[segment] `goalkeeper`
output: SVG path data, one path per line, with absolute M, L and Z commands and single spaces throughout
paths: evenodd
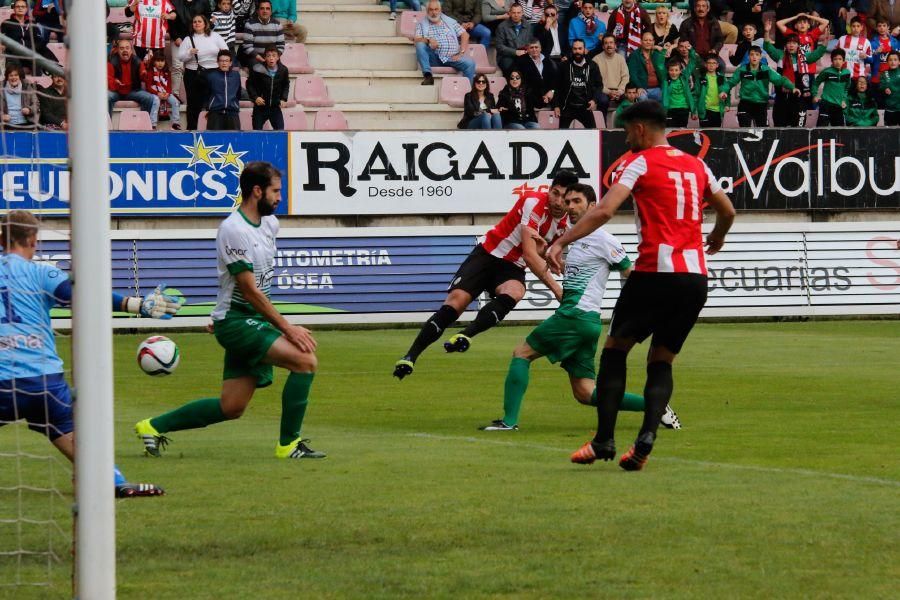
M 24 418 L 29 428 L 48 437 L 51 443 L 70 461 L 74 460 L 73 410 L 70 390 L 64 378 L 62 361 L 56 350 L 54 334 L 51 327 L 50 310 L 54 305 L 69 305 L 72 295 L 72 285 L 67 274 L 50 265 L 32 261 L 37 248 L 38 220 L 28 211 L 17 210 L 9 212 L 0 224 L 0 244 L 4 251 L 0 256 L 0 427 Z M 180 304 L 177 299 L 162 294 L 160 286 L 144 298 L 112 294 L 113 309 L 155 318 L 168 319 L 179 310 Z M 115 467 L 114 487 L 117 497 L 159 496 L 165 492 L 158 485 L 143 483 L 129 483 Z

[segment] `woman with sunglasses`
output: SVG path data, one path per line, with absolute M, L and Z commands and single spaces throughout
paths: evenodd
M 522 73 L 516 69 L 512 69 L 509 74 L 507 86 L 499 92 L 497 105 L 504 127 L 511 129 L 535 129 L 539 128 L 534 110 L 529 99 Z
M 467 93 L 464 98 L 464 114 L 458 125 L 458 129 L 503 129 L 500 113 L 496 108 L 495 98 L 489 89 L 489 83 L 486 75 L 480 74 L 473 79 L 473 90 Z

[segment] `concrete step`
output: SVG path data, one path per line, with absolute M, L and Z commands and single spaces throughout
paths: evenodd
M 461 111 L 444 105 L 403 103 L 390 104 L 382 103 L 349 103 L 347 104 L 336 104 L 335 108 L 342 111 L 346 117 L 350 128 L 356 130 L 448 130 L 455 129 L 461 115 Z
M 305 5 L 300 19 L 312 35 L 322 37 L 339 37 L 356 36 L 379 37 L 393 37 L 397 35 L 397 21 L 388 20 L 389 11 L 386 7 L 373 4 L 369 5 L 357 4 L 352 5 L 332 4 Z
M 337 103 L 437 103 L 440 81 L 438 77 L 435 86 L 421 86 L 422 74 L 418 71 L 327 70 L 318 70 L 317 74 L 325 78 L 331 98 Z
M 396 70 L 407 71 L 416 70 L 417 66 L 414 44 L 406 38 L 397 36 L 391 37 L 365 37 L 361 36 L 341 37 L 327 37 L 315 36 L 307 39 L 306 46 L 311 64 L 318 70 L 334 70 L 360 68 L 376 70 Z

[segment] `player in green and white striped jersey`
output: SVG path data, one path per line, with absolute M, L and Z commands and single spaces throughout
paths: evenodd
M 585 405 L 595 405 L 595 358 L 601 330 L 601 304 L 610 271 L 619 271 L 626 278 L 631 270 L 631 262 L 620 242 L 604 230 L 598 229 L 571 246 L 567 257 L 563 285 L 563 298 L 556 312 L 532 331 L 523 343 L 515 349 L 507 375 L 504 391 L 504 417 L 480 429 L 487 431 L 517 431 L 521 406 L 528 385 L 530 365 L 533 361 L 544 356 L 567 371 L 575 399 Z M 576 183 L 568 187 L 564 200 L 571 224 L 575 223 L 596 201 L 595 190 L 589 185 Z M 626 393 L 621 410 L 644 412 L 644 400 L 642 396 Z M 672 410 L 668 408 L 662 420 L 664 426 L 676 429 L 680 428 L 680 422 Z

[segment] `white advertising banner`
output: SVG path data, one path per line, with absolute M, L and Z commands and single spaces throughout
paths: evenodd
M 600 178 L 600 134 L 594 130 L 570 130 L 564 136 L 555 131 L 495 131 L 488 135 L 481 131 L 401 132 L 295 132 L 290 135 L 291 213 L 301 215 L 390 215 L 474 213 L 505 213 L 524 192 L 547 187 L 556 171 L 563 168 L 575 171 L 582 180 L 598 186 Z

